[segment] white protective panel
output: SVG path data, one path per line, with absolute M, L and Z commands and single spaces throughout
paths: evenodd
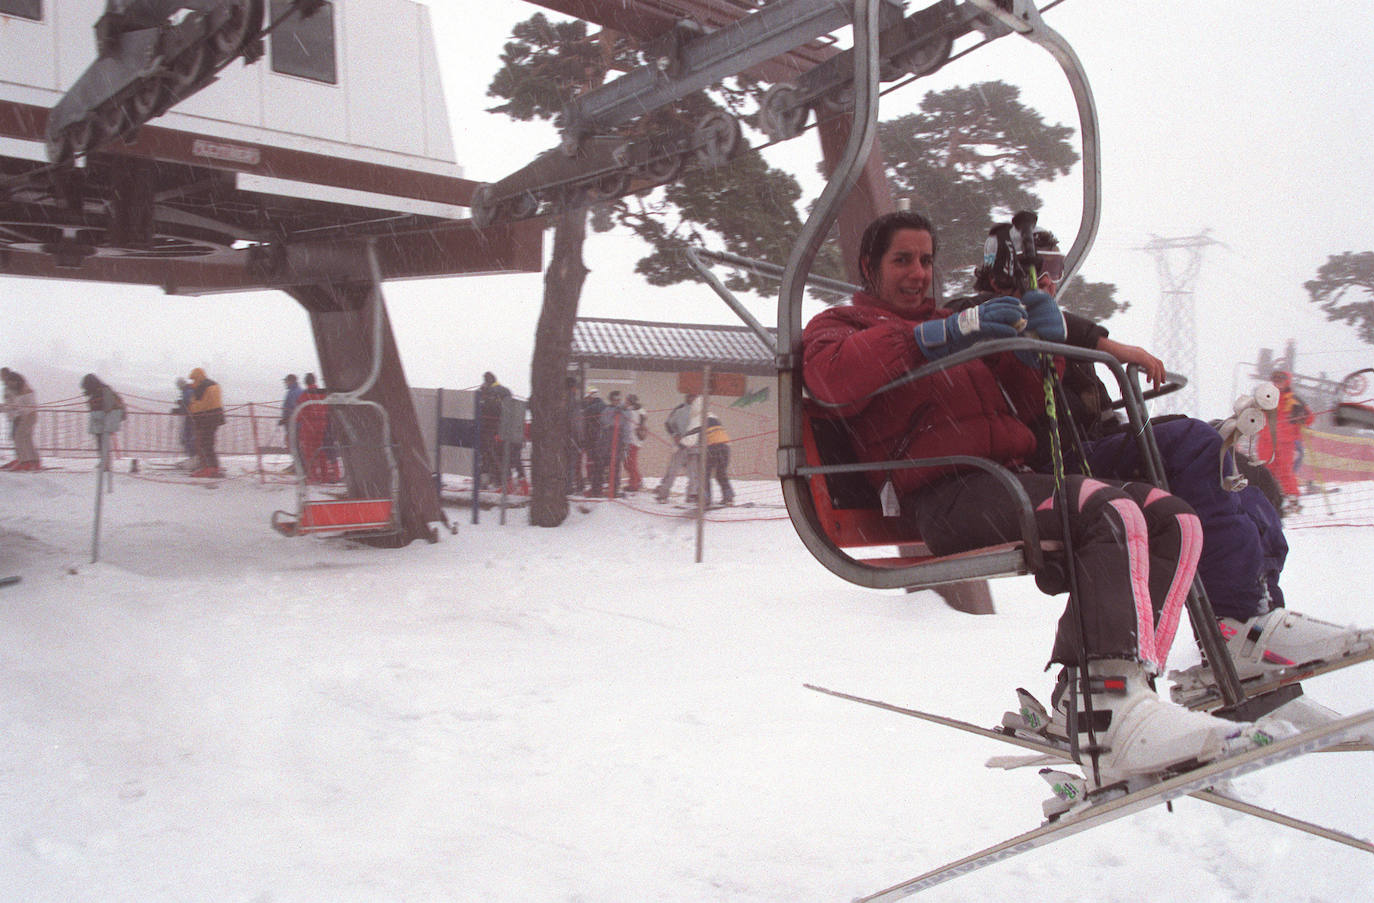
M 428 8 L 409 0 L 335 0 L 333 7 L 338 84 L 328 84 L 272 71 L 270 51 L 251 67 L 238 60 L 229 65 L 214 82 L 151 123 L 169 128 L 322 153 L 406 166 L 395 154 L 417 159 L 411 164 L 425 170 L 453 173 L 454 149 Z M 55 104 L 96 58 L 94 24 L 106 9 L 105 0 L 45 0 L 43 22 L 0 16 L 0 98 L 44 106 Z
M 362 17 L 357 9 L 350 9 L 346 21 L 344 39 L 349 52 L 346 63 L 340 70 L 347 85 L 349 140 L 353 143 L 418 156 L 425 156 L 425 85 L 421 67 L 423 55 L 418 44 L 420 33 L 418 9 L 411 3 L 389 5 L 388 15 Z
M 0 97 L 32 103 L 36 98 L 33 92 L 14 90 L 18 86 L 58 92 L 57 44 L 59 29 L 54 17 L 54 0 L 45 0 L 42 21 L 4 15 L 0 15 Z
M 418 40 L 422 62 L 426 156 L 446 161 L 455 161 L 455 155 L 452 130 L 450 125 L 429 9 L 423 6 L 416 6 L 419 17 L 419 29 Z

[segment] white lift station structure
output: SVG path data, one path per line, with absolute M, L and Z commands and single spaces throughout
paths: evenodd
M 427 7 L 409 0 L 0 0 L 0 275 L 153 285 L 175 294 L 195 295 L 275 288 L 308 309 L 327 386 L 380 404 L 389 415 L 393 456 L 364 454 L 346 464 L 350 497 L 396 497 L 396 543 L 430 535 L 429 524 L 441 519 L 413 406 L 380 294 L 382 280 L 540 270 L 542 226 L 536 221 L 475 227 L 468 211 L 476 184 L 464 178 L 455 156 Z

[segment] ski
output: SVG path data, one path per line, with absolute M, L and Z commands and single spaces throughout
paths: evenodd
M 1254 698 L 1319 675 L 1325 674 L 1374 659 L 1374 647 L 1366 651 L 1326 661 L 1280 670 L 1243 681 L 1241 685 L 1246 697 Z M 1171 700 L 1194 710 L 1211 711 L 1221 707 L 1225 703 L 1215 685 L 1204 685 L 1192 688 L 1182 688 L 1176 681 L 1194 671 L 1190 670 L 1185 672 L 1171 672 L 1168 677 L 1177 683 L 1171 690 Z M 1211 674 L 1204 669 L 1201 673 Z
M 1214 785 L 1340 742 L 1348 733 L 1374 721 L 1374 710 L 1367 710 L 1232 756 L 1217 760 L 1134 791 L 1069 811 L 1055 820 L 868 896 L 858 898 L 854 903 L 877 903 L 902 899 L 920 891 L 1027 851 L 1043 847 L 1058 840 L 1188 794 L 1211 790 Z M 846 699 L 845 694 L 822 690 Z
M 1006 727 L 986 728 L 964 721 L 805 683 L 806 688 L 831 696 L 918 718 L 1031 750 L 1033 754 L 1020 756 L 996 756 L 988 759 L 985 766 L 1007 769 L 1035 766 L 1046 767 L 1073 762 L 1066 748 L 1048 740 L 1026 737 Z M 1374 845 L 1343 832 L 1266 808 L 1211 790 L 1189 792 L 1192 797 L 1369 852 L 1374 853 Z M 1369 750 L 1369 744 L 1362 741 L 1338 740 L 1316 751 L 1324 752 Z
M 816 692 L 894 712 L 1022 747 L 1034 751 L 1038 755 L 993 757 L 987 761 L 986 766 L 1009 770 L 1020 767 L 1060 764 L 1072 761 L 1068 749 L 1045 738 L 1031 738 L 1005 727 L 987 728 L 966 721 L 826 688 L 808 683 L 802 686 Z M 1345 740 L 1325 746 L 1321 752 L 1345 752 L 1368 751 L 1373 747 L 1365 740 Z
M 820 693 L 890 711 L 1019 746 L 1042 753 L 1057 756 L 1062 761 L 1068 761 L 1067 750 L 1045 741 L 1023 737 L 1005 728 L 985 728 L 969 722 L 876 700 L 822 687 L 807 683 L 803 687 Z
M 1282 825 L 1293 828 L 1367 852 L 1374 853 L 1374 845 L 1368 841 L 1340 831 L 1278 812 L 1274 810 L 1256 805 L 1213 789 L 1192 792 L 1189 796 Z
M 1071 762 L 1068 752 L 1047 752 L 1058 747 L 1048 743 L 1044 748 L 1048 751 L 1040 754 L 992 756 L 985 763 L 985 767 L 1000 769 L 1009 771 L 1029 767 L 1042 767 L 1062 765 Z M 1348 740 L 1323 748 L 1320 753 L 1361 752 L 1374 750 L 1374 744 L 1359 740 Z

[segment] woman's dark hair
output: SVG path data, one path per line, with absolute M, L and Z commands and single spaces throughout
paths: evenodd
M 873 289 L 871 274 L 876 273 L 882 258 L 890 247 L 894 234 L 903 229 L 926 231 L 931 235 L 933 254 L 938 250 L 938 238 L 932 222 L 924 215 L 910 211 L 896 211 L 879 216 L 867 226 L 861 238 L 858 257 L 859 268 L 865 289 Z
M 94 374 L 88 373 L 82 379 L 80 384 L 85 394 L 91 395 L 99 392 L 103 384 Z

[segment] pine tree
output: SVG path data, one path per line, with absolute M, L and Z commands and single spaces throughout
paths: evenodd
M 1331 256 L 1319 269 L 1317 278 L 1306 282 L 1305 286 L 1313 303 L 1318 305 L 1330 321 L 1344 322 L 1355 327 L 1360 340 L 1374 345 L 1374 252 L 1365 251 L 1357 253 L 1348 252 Z
M 621 223 L 655 248 L 636 268 L 653 285 L 667 285 L 693 276 L 679 250 L 688 245 L 703 246 L 708 232 L 728 252 L 777 260 L 785 257 L 788 238 L 801 228 L 795 205 L 801 193 L 794 177 L 768 166 L 756 152 L 746 151 L 740 159 L 708 171 L 688 170 L 681 181 L 640 195 L 609 199 L 593 210 L 592 230 L 604 232 Z M 532 363 L 531 424 L 532 481 L 531 524 L 555 527 L 566 518 L 568 399 L 565 382 L 581 289 L 587 272 L 581 256 L 587 228 L 587 211 L 569 208 L 558 215 Z M 589 35 L 585 21 L 555 22 L 538 13 L 515 27 L 487 93 L 505 101 L 490 109 L 523 121 L 555 119 L 572 98 L 600 86 L 617 71 L 630 71 L 644 63 L 643 48 L 633 40 L 608 30 Z M 721 86 L 649 112 L 617 132 L 629 138 L 687 130 L 714 111 L 740 112 L 757 87 L 747 84 Z M 771 290 L 757 277 L 734 276 L 726 283 L 735 289 Z

